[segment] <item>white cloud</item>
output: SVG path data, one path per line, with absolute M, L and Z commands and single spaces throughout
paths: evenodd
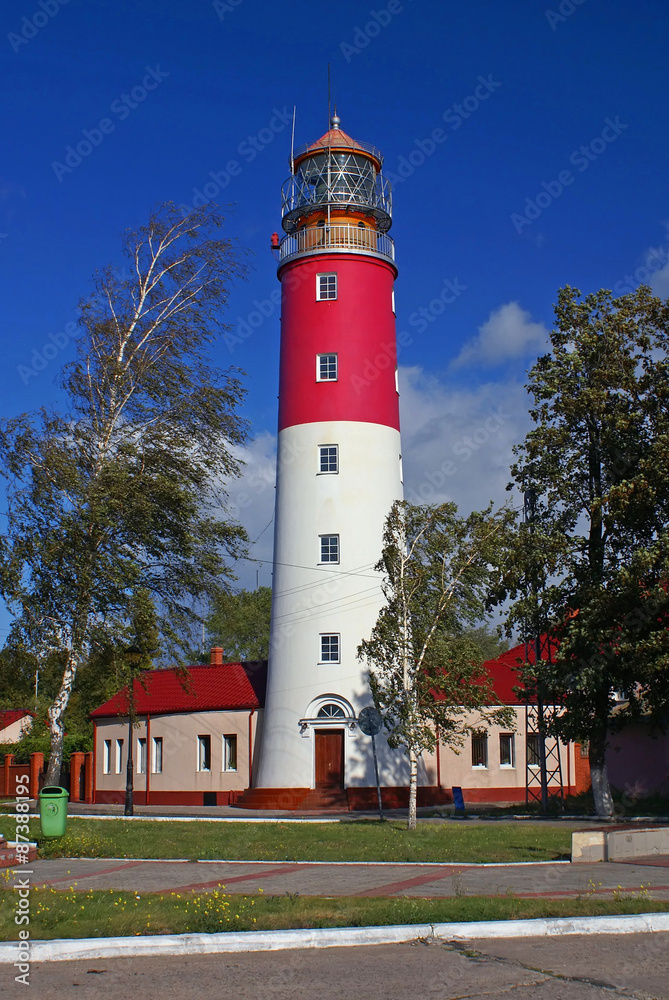
M 505 491 L 510 478 L 513 445 L 522 441 L 529 427 L 528 397 L 521 381 L 514 377 L 471 388 L 439 380 L 417 367 L 400 369 L 400 398 L 403 460 L 406 498 L 413 503 L 455 501 L 462 513 L 483 508 L 491 500 L 500 505 L 516 498 Z
M 271 585 L 271 563 L 273 551 L 273 525 L 276 473 L 276 436 L 265 431 L 243 448 L 235 449 L 235 455 L 245 463 L 241 477 L 229 485 L 228 517 L 240 522 L 245 528 L 252 543 L 250 554 L 254 558 L 263 561 L 256 563 L 249 560 L 240 560 L 233 569 L 238 577 L 236 587 L 255 590 L 257 570 L 260 585 Z
M 522 309 L 518 303 L 514 301 L 503 305 L 493 311 L 486 322 L 480 327 L 477 335 L 465 343 L 459 355 L 451 365 L 456 368 L 476 365 L 490 367 L 534 353 L 540 353 L 545 347 L 550 333 L 542 323 L 533 322 L 529 312 Z

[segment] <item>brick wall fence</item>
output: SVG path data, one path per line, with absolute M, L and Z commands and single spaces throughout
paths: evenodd
M 14 797 L 17 783 L 21 783 L 25 775 L 29 776 L 30 797 L 35 799 L 44 783 L 45 760 L 44 754 L 36 752 L 30 755 L 30 762 L 26 764 L 14 764 L 14 755 L 6 754 L 3 761 L 0 776 L 0 794 L 4 797 Z M 91 803 L 93 799 L 93 752 L 72 752 L 70 764 L 70 801 Z

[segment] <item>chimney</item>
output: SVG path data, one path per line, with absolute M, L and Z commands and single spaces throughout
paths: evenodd
M 210 655 L 210 665 L 222 665 L 223 663 L 224 649 L 221 647 L 215 647 L 211 648 Z

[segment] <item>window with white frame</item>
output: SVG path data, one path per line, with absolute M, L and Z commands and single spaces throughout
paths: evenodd
M 110 740 L 104 740 L 103 749 L 103 774 L 111 774 L 112 745 L 112 741 Z
M 333 300 L 337 298 L 337 273 L 322 273 L 317 275 L 317 289 L 316 296 L 318 301 L 327 300 Z
M 223 735 L 222 740 L 222 767 L 223 771 L 237 771 L 237 735 L 232 734 L 230 735 Z
M 499 735 L 500 757 L 500 767 L 515 768 L 515 758 L 514 733 L 503 733 Z
M 115 744 L 115 774 L 122 774 L 122 763 L 124 739 L 116 739 Z
M 329 473 L 327 474 L 338 473 L 338 444 L 331 445 L 319 445 L 319 472 L 322 474 Z
M 152 773 L 157 774 L 162 773 L 163 769 L 163 737 L 152 737 Z
M 324 663 L 333 662 L 340 662 L 340 634 L 320 634 L 320 662 Z
M 339 534 L 323 535 L 319 536 L 320 560 L 321 563 L 339 563 Z
M 138 774 L 144 774 L 147 770 L 147 741 L 145 737 L 139 737 L 137 740 L 137 760 L 136 765 Z
M 393 314 L 396 314 L 395 292 L 394 288 L 391 293 L 391 305 Z
M 335 353 L 317 354 L 317 364 L 316 375 L 317 381 L 337 381 L 338 377 L 338 355 Z
M 488 736 L 484 733 L 473 734 L 471 739 L 472 753 L 472 767 L 487 768 L 488 764 Z
M 207 772 L 211 771 L 211 735 L 198 735 L 198 771 L 203 772 Z

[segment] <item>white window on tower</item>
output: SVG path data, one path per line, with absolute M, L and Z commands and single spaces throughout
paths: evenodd
M 136 765 L 138 774 L 144 774 L 147 770 L 147 741 L 145 737 L 139 737 L 137 740 L 137 760 Z
M 117 739 L 115 742 L 115 774 L 122 774 L 122 765 L 123 749 L 124 739 Z
M 207 772 L 211 771 L 211 739 L 210 735 L 198 735 L 198 771 L 203 772 Z
M 395 290 L 393 288 L 391 295 L 391 302 L 392 310 L 393 314 L 396 314 L 395 294 Z
M 340 662 L 340 634 L 320 634 L 320 662 L 325 663 Z
M 163 737 L 152 737 L 152 773 L 157 774 L 162 773 L 163 769 Z
M 338 473 L 338 445 L 319 445 L 319 473 L 326 474 Z
M 112 740 L 104 740 L 103 751 L 103 774 L 111 774 Z
M 318 381 L 337 381 L 338 377 L 338 355 L 335 353 L 317 354 L 317 360 L 316 377 Z
M 318 301 L 327 300 L 333 300 L 337 298 L 337 273 L 323 273 L 317 275 L 317 284 L 316 297 Z
M 237 771 L 237 735 L 232 734 L 230 735 L 223 735 L 222 758 L 224 771 Z
M 339 563 L 339 534 L 332 535 L 323 535 L 319 536 L 320 548 L 320 563 Z

